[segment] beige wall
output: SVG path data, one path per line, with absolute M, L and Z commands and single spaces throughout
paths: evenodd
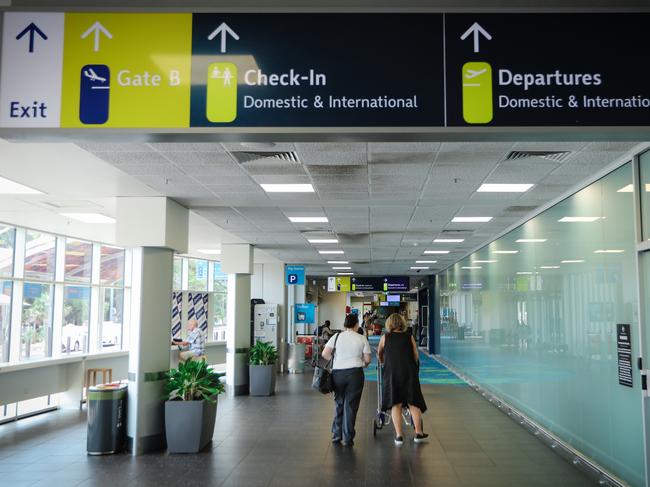
M 321 301 L 319 307 L 319 326 L 326 320 L 330 320 L 332 328 L 342 329 L 345 318 L 346 298 L 346 293 L 336 292 L 327 292 L 322 294 Z

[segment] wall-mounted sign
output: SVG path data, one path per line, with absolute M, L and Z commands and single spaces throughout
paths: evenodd
M 285 265 L 285 280 L 287 285 L 305 285 L 305 266 L 301 265 Z
M 637 126 L 650 126 L 650 86 L 635 66 L 646 57 L 646 27 L 650 20 L 649 13 L 539 13 L 459 14 L 427 13 L 291 14 L 36 12 L 5 12 L 2 34 L 2 71 L 0 81 L 0 127 L 122 128 L 257 127 L 328 127 Z
M 296 304 L 294 307 L 294 323 L 307 323 L 311 324 L 315 323 L 315 305 L 310 303 L 305 304 Z
M 351 289 L 350 281 L 350 277 L 344 276 L 342 277 L 328 277 L 328 292 L 349 292 Z
M 620 385 L 629 387 L 633 387 L 632 357 L 631 336 L 630 324 L 617 324 L 617 343 L 618 365 L 618 380 Z

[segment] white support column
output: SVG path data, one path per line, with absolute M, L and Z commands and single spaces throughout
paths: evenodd
M 170 364 L 170 329 L 174 250 L 187 253 L 188 229 L 188 211 L 169 198 L 117 198 L 117 242 L 121 245 L 133 247 L 131 258 L 132 265 L 130 307 L 124 311 L 130 315 L 128 416 L 127 425 L 127 449 L 135 455 L 162 449 L 165 445 L 164 420 L 164 380 Z
M 10 343 L 10 349 L 9 356 L 10 362 L 17 362 L 20 360 L 21 346 L 22 310 L 23 304 L 23 291 L 24 287 L 22 281 L 14 281 L 12 292 Z M 14 277 L 20 279 L 24 278 L 25 244 L 26 233 L 24 228 L 17 228 L 16 231 L 14 247 Z
M 222 249 L 222 270 L 228 274 L 227 315 L 227 326 L 226 337 L 227 345 L 226 378 L 230 393 L 236 395 L 243 395 L 248 394 L 248 355 L 251 337 L 250 321 L 251 279 L 253 271 L 253 247 L 247 244 L 237 244 L 235 245 L 224 245 Z

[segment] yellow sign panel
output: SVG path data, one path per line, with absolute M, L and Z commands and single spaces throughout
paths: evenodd
M 237 67 L 234 63 L 217 62 L 209 65 L 207 76 L 207 99 L 206 116 L 209 121 L 215 123 L 226 123 L 234 121 L 237 115 Z
M 155 128 L 160 127 L 189 128 L 191 78 L 192 32 L 192 14 L 156 14 L 68 13 L 65 17 L 61 128 L 92 127 Z
M 342 292 L 350 292 L 351 287 L 350 286 L 350 277 L 336 277 L 336 290 Z
M 466 122 L 472 124 L 483 124 L 488 123 L 492 120 L 493 116 L 492 70 L 491 65 L 485 62 L 469 62 L 464 64 L 462 71 L 463 117 Z

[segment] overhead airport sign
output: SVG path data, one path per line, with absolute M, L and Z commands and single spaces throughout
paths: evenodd
M 259 127 L 394 127 L 579 126 L 650 125 L 650 86 L 634 67 L 645 57 L 647 14 L 346 14 L 76 13 L 7 12 L 3 19 L 2 71 L 0 77 L 0 127 L 120 128 Z

